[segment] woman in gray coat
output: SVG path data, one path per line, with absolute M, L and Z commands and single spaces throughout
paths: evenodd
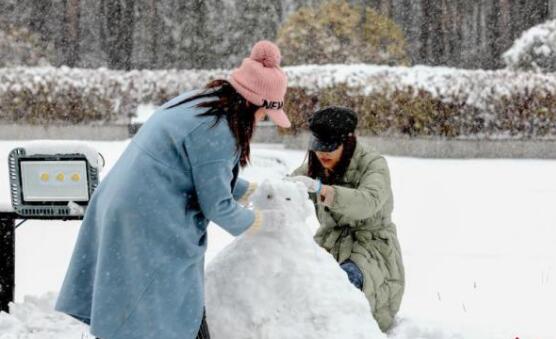
M 179 339 L 208 338 L 208 330 L 204 321 L 203 296 L 204 256 L 207 244 L 207 225 L 211 220 L 233 235 L 239 235 L 250 227 L 257 227 L 265 217 L 273 217 L 243 207 L 236 201 L 250 192 L 249 183 L 238 178 L 239 168 L 248 164 L 250 150 L 249 145 L 256 120 L 261 119 L 267 114 L 278 125 L 289 128 L 289 121 L 281 109 L 287 85 L 286 76 L 279 67 L 280 56 L 278 47 L 264 40 L 255 45 L 249 58 L 225 80 L 212 81 L 204 90 L 186 93 L 168 102 L 146 122 L 94 193 L 82 224 L 68 271 L 55 308 L 89 324 L 91 334 L 104 339 Z

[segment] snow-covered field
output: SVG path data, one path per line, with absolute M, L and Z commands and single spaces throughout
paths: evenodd
M 435 339 L 446 338 L 495 339 L 499 338 L 556 339 L 556 330 L 553 323 L 556 312 L 556 236 L 556 161 L 518 160 L 440 160 L 387 157 L 391 169 L 395 202 L 394 220 L 397 224 L 406 267 L 407 287 L 397 325 L 387 337 L 398 339 Z M 0 339 L 60 339 L 87 338 L 87 328 L 51 310 L 55 294 L 61 284 L 79 226 L 79 222 L 58 222 L 28 221 L 17 230 L 16 259 L 16 303 L 12 307 L 12 315 L 0 314 Z M 265 178 L 280 178 L 303 161 L 304 152 L 287 150 L 267 145 L 257 145 L 254 149 L 253 166 L 243 172 L 245 178 L 260 181 Z M 0 209 L 9 206 L 6 158 L 9 151 L 22 143 L 7 141 L 0 144 Z M 231 236 L 212 224 L 209 236 L 208 262 L 232 240 Z M 128 142 L 93 142 L 106 159 L 105 175 Z

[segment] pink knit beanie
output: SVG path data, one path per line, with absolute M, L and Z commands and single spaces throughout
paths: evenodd
M 242 95 L 245 99 L 254 104 L 261 107 L 276 125 L 287 128 L 291 126 L 289 119 L 283 110 L 284 102 L 287 86 L 287 77 L 280 67 L 281 55 L 277 46 L 273 43 L 269 41 L 259 41 L 253 46 L 250 56 L 244 59 L 240 67 L 234 70 L 231 74 L 229 81 L 236 91 Z

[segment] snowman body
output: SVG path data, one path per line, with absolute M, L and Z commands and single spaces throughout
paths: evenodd
M 362 339 L 386 338 L 372 317 L 370 307 L 362 292 L 352 286 L 345 273 L 331 255 L 322 249 L 314 242 L 310 228 L 306 224 L 307 217 L 314 216 L 314 208 L 303 185 L 282 181 L 264 181 L 252 197 L 253 207 L 263 210 L 271 209 L 283 212 L 285 222 L 265 221 L 258 231 L 249 230 L 229 245 L 208 265 L 206 273 L 206 299 L 207 315 L 211 336 L 216 339 Z

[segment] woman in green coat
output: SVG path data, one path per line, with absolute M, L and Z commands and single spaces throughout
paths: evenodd
M 354 133 L 357 123 L 357 114 L 350 109 L 339 107 L 328 107 L 316 112 L 310 122 L 312 138 L 307 162 L 294 171 L 290 180 L 302 182 L 308 189 L 314 199 L 320 226 L 315 236 L 316 242 L 333 256 L 347 273 L 349 279 L 357 288 L 361 289 L 370 303 L 373 314 L 383 332 L 391 328 L 394 318 L 400 307 L 405 283 L 403 263 L 395 225 L 392 221 L 393 199 L 389 171 L 385 158 L 370 147 L 366 147 L 357 141 Z

